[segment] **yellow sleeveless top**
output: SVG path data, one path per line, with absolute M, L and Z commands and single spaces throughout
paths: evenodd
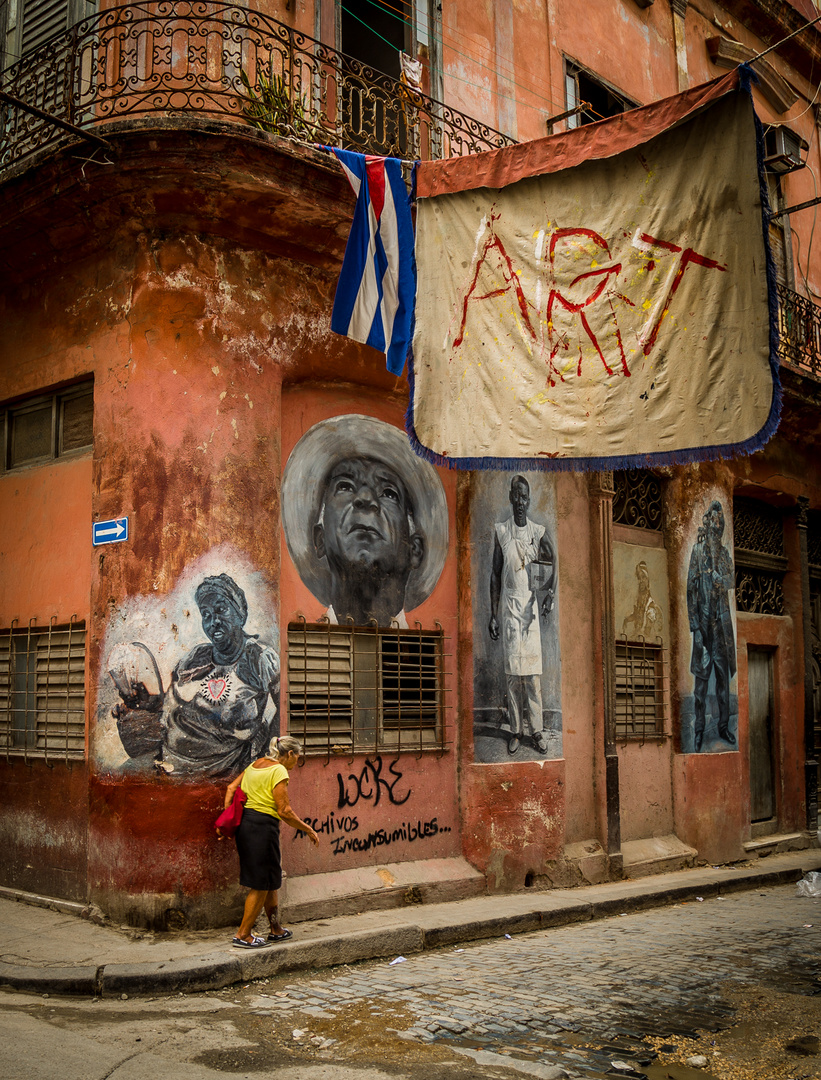
M 276 763 L 266 768 L 256 768 L 250 765 L 243 773 L 240 786 L 247 796 L 246 807 L 261 813 L 265 813 L 279 819 L 274 802 L 273 795 L 274 788 L 283 780 L 288 781 L 289 773 L 282 764 Z

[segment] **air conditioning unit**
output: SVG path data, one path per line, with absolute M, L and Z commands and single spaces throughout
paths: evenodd
M 779 174 L 784 174 L 804 167 L 805 163 L 802 157 L 802 151 L 808 150 L 808 145 L 803 138 L 784 124 L 768 128 L 765 133 L 765 149 L 764 164 L 768 171 Z

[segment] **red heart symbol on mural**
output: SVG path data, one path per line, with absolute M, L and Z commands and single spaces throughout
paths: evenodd
M 213 700 L 218 701 L 225 691 L 227 686 L 227 681 L 223 678 L 221 679 L 212 679 L 208 681 L 208 686 L 209 692 Z

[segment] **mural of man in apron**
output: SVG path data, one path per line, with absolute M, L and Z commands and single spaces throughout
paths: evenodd
M 542 668 L 542 647 L 539 608 L 545 617 L 552 608 L 554 594 L 555 556 L 544 526 L 535 523 L 526 516 L 531 502 L 529 484 L 525 478 L 517 475 L 512 479 L 509 497 L 513 515 L 496 525 L 491 581 L 491 617 L 488 629 L 491 638 L 496 641 L 501 636 L 507 685 L 508 717 L 512 733 L 508 742 L 508 753 L 516 754 L 525 731 L 525 715 L 536 746 L 542 752 L 546 752 L 547 740 L 544 730 L 541 684 Z M 546 593 L 540 605 L 538 594 L 542 589 Z

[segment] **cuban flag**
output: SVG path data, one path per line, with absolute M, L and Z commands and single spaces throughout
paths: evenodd
M 353 221 L 336 292 L 331 322 L 331 330 L 387 353 L 387 369 L 397 376 L 402 374 L 410 341 L 416 289 L 416 274 L 413 245 L 413 229 L 408 195 L 398 159 L 365 155 L 331 147 L 345 172 L 357 198 Z

